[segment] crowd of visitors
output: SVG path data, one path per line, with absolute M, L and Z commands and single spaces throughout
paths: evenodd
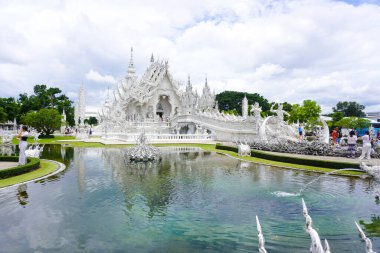
M 331 133 L 331 137 L 333 146 L 337 148 L 341 148 L 341 146 L 347 145 L 350 152 L 349 158 L 355 158 L 355 155 L 357 147 L 358 140 L 362 140 L 362 153 L 359 159 L 371 159 L 371 153 L 376 148 L 380 147 L 380 131 L 378 131 L 376 135 L 367 130 L 364 135 L 360 137 L 357 136 L 357 132 L 354 130 L 349 131 L 349 135 L 342 135 L 342 129 L 335 127 Z

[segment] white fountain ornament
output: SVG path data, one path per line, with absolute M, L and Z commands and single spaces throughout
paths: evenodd
M 128 149 L 126 153 L 126 160 L 129 161 L 138 161 L 136 162 L 145 161 L 150 161 L 157 160 L 159 156 L 159 152 L 160 153 L 158 149 L 152 146 L 147 144 L 147 138 L 145 134 L 146 133 L 141 133 L 137 140 L 137 145 L 133 147 Z

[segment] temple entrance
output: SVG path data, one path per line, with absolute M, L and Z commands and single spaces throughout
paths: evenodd
M 157 115 L 163 120 L 167 120 L 170 116 L 172 108 L 172 107 L 169 101 L 169 97 L 165 95 L 160 95 L 159 100 L 156 106 L 156 115 Z

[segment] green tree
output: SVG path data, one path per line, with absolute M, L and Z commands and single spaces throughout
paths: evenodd
M 66 95 L 62 94 L 62 91 L 58 88 L 52 87 L 48 88 L 46 84 L 39 84 L 34 86 L 34 94 L 29 96 L 25 93 L 19 95 L 18 101 L 21 106 L 20 113 L 25 114 L 31 111 L 37 111 L 43 108 L 54 108 L 58 110 L 61 115 L 64 109 L 66 114 L 68 124 L 72 126 L 75 124 L 74 119 L 74 111 L 73 102 L 69 100 L 69 99 Z
M 345 102 L 338 102 L 336 106 L 337 107 L 333 107 L 333 112 L 339 112 L 343 113 L 344 117 L 365 117 L 366 114 L 364 112 L 365 106 L 357 103 L 358 102 L 347 101 L 343 101 Z
M 13 121 L 16 117 L 17 121 L 19 119 L 18 117 L 20 109 L 20 106 L 14 98 L 10 97 L 8 98 L 0 98 L 0 108 L 3 108 L 4 112 L 5 112 L 7 117 L 5 121 L 10 120 L 8 121 Z
M 85 125 L 86 124 L 90 124 L 89 125 L 93 126 L 98 124 L 98 121 L 96 117 L 90 116 L 92 117 L 88 117 L 90 118 L 84 120 Z
M 336 122 L 337 127 L 338 126 L 347 128 L 352 129 L 360 129 L 365 128 L 370 126 L 370 120 L 364 118 L 352 117 L 345 117 L 344 119 L 343 117 L 340 121 Z
M 7 114 L 2 106 L 1 108 L 0 106 L 0 123 L 6 122 L 7 120 Z
M 54 131 L 60 127 L 61 123 L 61 116 L 59 112 L 55 109 L 51 108 L 45 108 L 36 112 L 32 111 L 21 117 L 21 119 L 22 123 L 31 127 L 35 128 L 38 132 L 42 132 L 45 135 L 51 135 Z
M 218 106 L 221 111 L 227 111 L 236 109 L 235 110 L 239 113 L 237 114 L 242 115 L 242 101 L 245 95 L 247 98 L 249 106 L 250 105 L 254 104 L 254 102 L 258 102 L 259 103 L 261 107 L 263 112 L 265 112 L 269 111 L 271 105 L 268 101 L 267 99 L 256 93 L 250 93 L 231 91 L 225 91 L 216 95 L 216 99 L 218 102 Z
M 322 111 L 321 107 L 317 103 L 316 101 L 310 100 L 304 100 L 303 103 L 303 109 L 305 117 L 305 122 L 312 123 L 310 122 L 314 122 L 318 120 Z
M 289 118 L 288 119 L 289 122 L 294 122 L 292 123 L 299 121 L 301 123 L 303 123 L 305 118 L 304 111 L 301 105 L 297 104 L 293 104 L 292 109 L 289 114 L 290 114 Z
M 336 111 L 330 115 L 332 117 L 332 121 L 335 122 L 337 122 L 344 118 L 344 114 L 343 113 L 339 111 Z
M 296 122 L 305 123 L 309 125 L 312 125 L 318 121 L 321 112 L 321 108 L 317 103 L 316 101 L 310 100 L 304 100 L 302 106 L 297 104 L 294 104 L 290 112 L 289 121 L 292 122 Z

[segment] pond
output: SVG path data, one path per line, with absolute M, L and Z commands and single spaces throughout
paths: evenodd
M 0 190 L 0 252 L 214 252 L 258 252 L 258 245 L 255 216 L 259 216 L 265 238 L 268 252 L 308 252 L 310 240 L 304 229 L 305 220 L 302 214 L 301 196 L 280 197 L 273 192 L 297 192 L 305 184 L 316 178 L 319 174 L 260 165 L 240 161 L 223 155 L 187 147 L 162 149 L 162 159 L 158 163 L 126 165 L 123 160 L 124 149 L 62 147 L 58 145 L 46 145 L 43 157 L 62 161 L 68 166 L 64 172 L 44 180 L 22 186 Z M 365 252 L 364 243 L 360 241 L 354 222 L 359 221 L 367 235 L 372 238 L 374 249 L 380 250 L 380 206 L 373 196 L 373 181 L 330 175 L 312 184 L 303 194 L 315 227 L 322 238 L 328 238 L 332 252 Z

